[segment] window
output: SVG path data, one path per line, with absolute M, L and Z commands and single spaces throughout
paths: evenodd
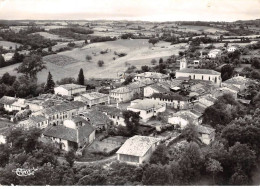
M 210 81 L 210 77 L 209 75 L 209 79 Z
M 204 80 L 203 74 L 202 76 L 202 80 Z
M 195 75 L 194 74 L 193 79 L 195 79 Z

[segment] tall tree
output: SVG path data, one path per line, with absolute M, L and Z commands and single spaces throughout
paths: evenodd
M 30 56 L 25 58 L 22 63 L 17 69 L 16 67 L 17 72 L 20 73 L 24 74 L 27 78 L 36 79 L 37 73 L 43 70 L 44 69 L 46 69 L 45 63 L 42 61 L 42 57 L 34 54 Z
M 83 69 L 81 68 L 78 75 L 78 79 L 77 80 L 78 84 L 83 85 L 84 85 L 84 79 L 85 81 Z
M 45 86 L 44 91 L 50 93 L 54 93 L 55 82 L 54 82 L 51 74 L 49 71 L 48 75 L 47 82 Z
M 136 134 L 137 130 L 138 130 L 139 122 L 140 118 L 139 113 L 138 113 L 131 111 L 125 111 L 124 110 L 123 115 L 126 125 L 128 132 L 129 130 L 129 135 L 133 135 Z

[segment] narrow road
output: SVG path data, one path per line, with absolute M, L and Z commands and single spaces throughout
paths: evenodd
M 115 161 L 117 156 L 116 154 L 114 155 L 109 157 L 101 160 L 93 161 L 89 162 L 85 162 L 75 161 L 74 164 L 77 165 L 88 165 L 99 164 L 108 163 L 112 161 Z

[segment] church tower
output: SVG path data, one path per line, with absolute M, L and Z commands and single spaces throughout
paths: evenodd
M 180 61 L 180 70 L 187 68 L 187 63 L 186 58 L 182 58 Z

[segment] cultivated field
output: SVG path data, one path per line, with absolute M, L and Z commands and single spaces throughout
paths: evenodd
M 64 55 L 60 55 L 54 54 L 55 55 L 50 55 L 43 58 L 43 59 L 45 62 L 54 64 L 58 66 L 62 66 L 61 67 L 76 63 L 77 62 L 79 61 L 75 59 Z

